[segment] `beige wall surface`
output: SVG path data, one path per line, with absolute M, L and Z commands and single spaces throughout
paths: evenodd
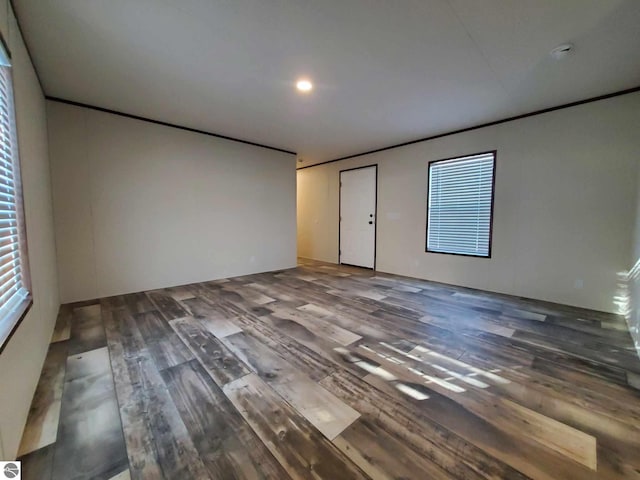
M 640 143 L 640 93 L 634 93 L 364 156 L 298 171 L 298 252 L 300 256 L 331 262 L 338 261 L 339 170 L 378 163 L 377 269 L 386 272 L 607 311 L 616 311 L 617 273 L 629 269 L 635 213 L 635 195 Z M 492 259 L 425 253 L 427 180 L 428 161 L 494 150 L 497 154 Z
M 296 265 L 295 182 L 295 156 L 284 153 L 57 102 L 48 102 L 49 133 L 61 301 L 68 302 L 291 267 Z
M 8 2 L 3 0 L 0 4 L 0 30 L 11 51 L 12 57 L 17 126 L 20 158 L 33 295 L 33 306 L 0 355 L 0 438 L 0 459 L 8 460 L 15 458 L 32 399 L 40 374 L 59 307 L 49 161 L 48 156 L 45 100 Z

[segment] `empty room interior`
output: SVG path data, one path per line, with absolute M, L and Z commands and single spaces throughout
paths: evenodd
M 233 0 L 0 0 L 0 479 L 57 480 L 313 479 L 318 480 L 547 480 L 640 479 L 640 2 L 636 0 Z

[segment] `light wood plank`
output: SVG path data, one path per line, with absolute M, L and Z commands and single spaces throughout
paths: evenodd
M 362 339 L 362 336 L 345 329 L 328 321 L 322 317 L 315 317 L 304 313 L 306 312 L 295 309 L 286 309 L 279 306 L 271 309 L 273 310 L 272 318 L 277 319 L 281 319 L 295 322 L 301 325 L 317 336 L 322 338 L 326 338 L 334 342 L 339 345 L 345 346 Z
M 245 286 L 240 286 L 229 283 L 222 288 L 228 292 L 240 295 L 247 304 L 252 305 L 265 305 L 276 301 L 276 299 L 268 296 L 262 293 L 250 288 L 245 288 Z
M 58 342 L 50 345 L 37 388 L 34 395 L 19 449 L 18 456 L 22 456 L 56 442 L 60 415 L 68 348 L 68 342 Z
M 58 439 L 55 445 L 55 453 L 52 480 L 65 480 L 71 478 L 109 478 L 124 469 L 127 464 L 127 456 L 110 365 L 108 348 L 104 347 L 72 356 L 67 359 L 65 384 L 63 394 Z
M 289 475 L 294 479 L 322 478 L 347 480 L 368 478 L 362 471 L 345 457 L 309 423 L 297 413 L 255 374 L 250 374 L 226 385 L 223 389 L 227 396 Z
M 501 415 L 503 420 L 509 421 L 509 429 L 515 433 L 524 434 L 579 463 L 583 464 L 592 470 L 597 470 L 597 442 L 594 437 L 534 411 L 509 400 L 500 399 L 494 405 L 496 409 L 496 415 Z
M 296 370 L 283 359 L 272 352 L 265 346 L 256 340 L 244 334 L 237 334 L 223 339 L 226 346 L 268 384 L 295 408 L 297 412 L 305 418 L 331 441 L 359 417 L 359 413 L 313 381 Z
M 363 417 L 350 426 L 339 436 L 333 440 L 334 445 L 374 480 L 395 480 L 399 478 L 408 479 L 420 477 L 436 480 L 447 480 L 452 477 L 432 461 L 407 447 L 403 441 L 395 438 L 391 432 L 386 431 L 380 423 L 371 417 Z
M 173 287 L 165 289 L 174 300 L 181 302 L 185 300 L 194 298 L 194 294 L 189 288 L 188 286 L 180 286 L 176 287 Z
M 208 303 L 199 298 L 192 298 L 184 301 L 184 303 L 194 317 L 201 321 L 202 325 L 214 335 L 219 338 L 222 338 L 242 331 L 238 324 L 232 320 L 235 317 L 230 317 L 220 310 L 215 308 Z
M 126 470 L 115 476 L 110 479 L 111 480 L 131 480 L 131 477 L 129 469 L 126 469 Z
M 518 309 L 507 309 L 507 313 L 514 315 L 514 316 L 526 319 L 535 320 L 540 322 L 544 322 L 546 318 L 546 315 L 541 313 L 530 311 Z
M 68 305 L 62 305 L 59 310 L 58 316 L 56 322 L 53 334 L 52 333 L 51 343 L 54 343 L 70 339 L 71 328 L 71 324 L 72 310 Z

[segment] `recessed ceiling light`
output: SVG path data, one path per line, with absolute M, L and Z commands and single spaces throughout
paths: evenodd
M 302 92 L 308 92 L 312 90 L 313 89 L 313 85 L 309 80 L 305 79 L 301 79 L 297 81 L 296 86 L 297 89 Z
M 551 50 L 550 54 L 554 59 L 558 60 L 564 58 L 572 52 L 574 48 L 573 44 L 567 43 L 558 46 Z

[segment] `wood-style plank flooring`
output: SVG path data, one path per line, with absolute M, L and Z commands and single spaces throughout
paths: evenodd
M 33 403 L 20 450 L 25 479 L 46 480 L 103 479 L 328 479 L 424 480 L 429 479 L 640 479 L 640 363 L 623 319 L 614 315 L 303 260 L 298 268 L 127 295 L 63 306 Z

